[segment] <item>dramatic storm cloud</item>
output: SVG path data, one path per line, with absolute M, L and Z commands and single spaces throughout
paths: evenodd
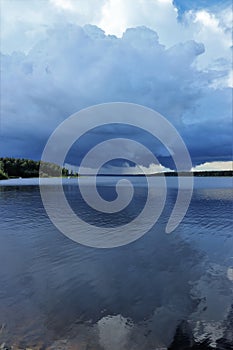
M 170 0 L 144 1 L 119 0 L 87 1 L 56 0 L 46 1 L 13 1 L 3 3 L 2 8 L 4 14 L 1 65 L 1 135 L 0 144 L 1 156 L 29 157 L 39 159 L 44 146 L 49 136 L 59 124 L 71 114 L 85 107 L 106 102 L 118 101 L 138 103 L 153 108 L 165 116 L 178 130 L 188 146 L 194 165 L 212 161 L 226 161 L 231 159 L 231 139 L 232 135 L 231 120 L 232 105 L 230 84 L 231 42 L 229 28 L 229 9 L 226 5 L 221 7 L 188 9 L 180 14 Z M 112 136 L 121 136 L 132 135 L 132 129 L 113 130 L 107 128 L 86 136 L 80 154 L 74 158 L 77 164 L 88 149 L 95 143 L 107 138 L 106 134 Z M 162 152 L 160 146 L 151 142 L 151 148 L 164 166 L 170 166 L 167 155 Z M 135 135 L 135 139 L 147 145 L 151 140 L 145 133 Z M 184 3 L 176 1 L 176 6 L 181 9 Z M 12 25 L 7 26 L 6 20 Z M 150 166 L 146 163 L 141 166 Z

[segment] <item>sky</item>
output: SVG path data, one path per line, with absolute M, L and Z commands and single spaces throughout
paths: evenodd
M 201 0 L 63 0 L 1 0 L 1 109 L 0 132 L 0 156 L 8 156 L 40 159 L 44 147 L 50 135 L 58 125 L 72 114 L 86 107 L 105 102 L 128 102 L 140 104 L 154 109 L 163 115 L 176 127 L 186 144 L 192 159 L 193 167 L 211 169 L 211 163 L 214 169 L 230 169 L 232 156 L 232 42 L 231 38 L 232 10 L 231 1 Z M 78 165 L 82 157 L 94 143 L 106 138 L 107 129 L 87 135 L 78 154 L 73 150 L 66 162 Z M 173 167 L 171 157 L 162 151 L 144 132 L 139 135 L 140 141 L 152 149 L 164 169 Z M 116 136 L 132 136 L 133 130 L 116 130 Z M 139 164 L 152 170 L 153 164 Z

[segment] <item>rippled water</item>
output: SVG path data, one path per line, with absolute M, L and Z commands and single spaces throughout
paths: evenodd
M 82 246 L 68 239 L 55 228 L 47 216 L 42 204 L 37 179 L 0 181 L 0 343 L 17 344 L 22 347 L 39 345 L 56 349 L 153 350 L 157 348 L 186 349 L 191 348 L 191 344 L 208 340 L 212 347 L 227 349 L 224 344 L 233 345 L 232 333 L 233 319 L 233 267 L 232 178 L 195 178 L 195 187 L 191 204 L 185 217 L 177 229 L 170 235 L 165 234 L 165 226 L 176 198 L 177 184 L 175 178 L 169 178 L 166 206 L 159 220 L 147 234 L 133 243 L 113 249 L 99 249 Z M 107 227 L 125 224 L 137 216 L 143 207 L 147 193 L 144 178 L 134 178 L 135 195 L 131 204 L 118 214 L 102 214 L 89 209 L 81 198 L 75 178 L 65 180 L 64 187 L 69 202 L 76 213 L 84 220 L 100 227 Z M 99 178 L 99 191 L 104 198 L 111 199 L 115 194 L 114 189 L 116 178 Z M 50 182 L 55 180 L 50 178 L 47 182 L 48 190 L 56 191 L 56 186 Z M 59 210 L 59 203 L 54 203 L 55 207 Z M 85 178 L 86 185 L 92 180 Z

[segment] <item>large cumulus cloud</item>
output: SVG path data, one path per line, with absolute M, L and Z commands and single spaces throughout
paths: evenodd
M 197 58 L 204 53 L 205 48 L 203 44 L 191 40 L 177 44 L 168 48 L 161 44 L 157 33 L 146 27 L 128 28 L 121 38 L 105 34 L 99 27 L 88 25 L 81 27 L 75 24 L 64 23 L 54 25 L 46 31 L 42 40 L 38 40 L 28 53 L 16 52 L 1 57 L 2 70 L 1 81 L 2 96 L 1 119 L 1 155 L 40 158 L 46 140 L 58 124 L 72 113 L 94 104 L 115 101 L 122 101 L 138 103 L 155 109 L 161 113 L 175 125 L 187 144 L 195 164 L 211 160 L 229 160 L 231 153 L 230 147 L 231 121 L 231 94 L 229 88 L 218 87 L 215 82 L 228 74 L 228 70 L 224 66 L 220 69 L 199 70 L 196 65 Z M 90 141 L 86 137 L 83 147 L 88 149 L 96 134 L 92 133 Z M 167 156 L 162 157 L 160 152 L 160 160 L 168 167 Z M 146 139 L 146 135 L 139 135 L 140 140 Z M 155 144 L 153 151 L 159 153 Z M 100 134 L 96 136 L 99 142 Z M 106 130 L 101 133 L 106 135 Z

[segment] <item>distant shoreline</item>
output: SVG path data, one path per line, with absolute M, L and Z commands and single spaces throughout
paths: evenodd
M 72 172 L 67 169 L 56 164 L 47 162 L 35 161 L 29 159 L 9 158 L 8 157 L 4 158 L 0 158 L 0 180 L 14 179 L 21 178 L 38 178 L 39 176 L 44 177 L 59 177 L 72 178 L 82 176 L 96 176 L 93 174 L 81 174 Z M 178 172 L 174 171 L 164 172 L 149 174 L 104 174 L 98 173 L 97 176 L 105 176 L 130 177 L 155 176 L 175 177 L 179 176 L 210 177 L 233 177 L 233 170 L 211 170 L 209 171 L 186 171 Z
M 205 171 L 185 172 L 165 172 L 149 174 L 99 174 L 96 176 L 103 176 L 108 177 L 112 176 L 119 177 L 136 177 L 151 176 L 149 177 L 156 176 L 161 176 L 172 177 L 183 176 L 212 177 L 232 177 L 233 175 L 233 170 L 228 170 L 230 171 Z M 96 175 L 88 174 L 83 174 L 79 176 L 94 176 Z
M 233 171 L 199 171 L 195 172 L 179 172 L 181 173 L 173 172 L 169 172 L 150 174 L 97 174 L 97 177 L 142 177 L 146 176 L 153 177 L 158 177 L 162 176 L 169 177 L 191 177 L 189 176 L 198 177 L 232 177 L 233 179 Z M 96 175 L 92 174 L 81 174 L 83 175 L 79 175 L 61 176 L 66 179 L 67 179 L 87 177 L 93 177 Z M 39 176 L 26 177 L 22 177 L 12 176 L 13 177 L 4 178 L 0 178 L 0 181 L 6 180 L 19 179 L 26 179 L 39 178 Z M 55 178 L 58 176 L 50 176 L 46 177 L 46 176 L 43 178 Z

